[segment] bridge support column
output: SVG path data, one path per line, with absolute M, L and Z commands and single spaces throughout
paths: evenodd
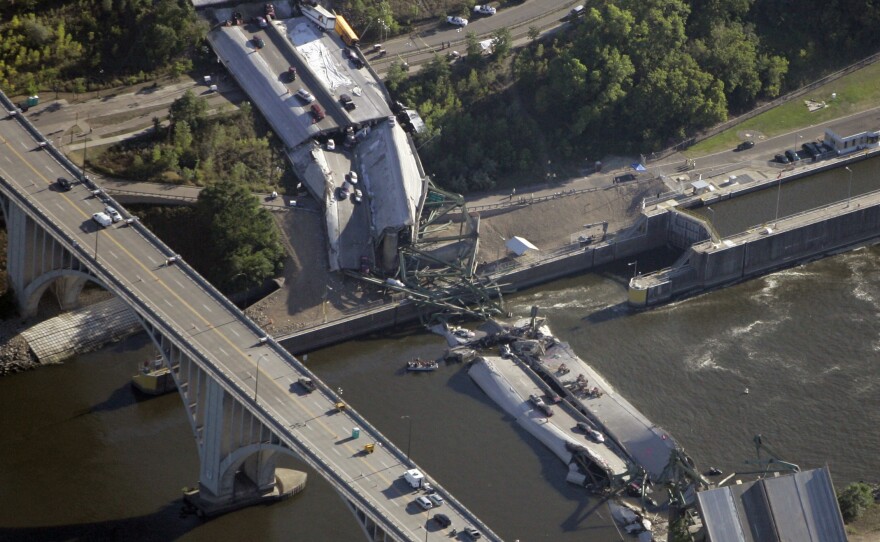
M 229 395 L 215 378 L 208 377 L 199 370 L 191 381 L 179 383 L 178 387 L 194 415 L 194 430 L 199 443 L 200 463 L 199 489 L 186 492 L 185 498 L 204 515 L 216 515 L 269 500 L 276 500 L 300 492 L 307 482 L 305 473 L 276 468 L 276 457 L 278 452 L 290 453 L 264 425 L 247 409 Z M 180 364 L 176 376 L 180 381 L 182 376 Z M 190 391 L 195 391 L 197 399 L 194 403 Z
M 40 226 L 18 206 L 3 204 L 8 236 L 8 271 L 9 281 L 15 294 L 19 312 L 22 317 L 29 317 L 36 314 L 41 297 L 48 288 L 52 288 L 62 309 L 67 310 L 77 307 L 78 295 L 87 280 L 94 280 L 93 275 L 68 249 L 51 234 Z

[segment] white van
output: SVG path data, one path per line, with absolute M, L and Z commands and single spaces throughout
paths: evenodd
M 584 5 L 578 5 L 571 9 L 570 14 L 571 19 L 575 19 L 579 17 L 585 12 L 585 8 Z
M 409 469 L 404 474 L 404 478 L 409 484 L 413 489 L 419 489 L 424 482 L 424 475 L 417 469 Z
M 103 212 L 99 212 L 92 215 L 93 220 L 102 227 L 106 228 L 111 225 L 113 221 L 109 215 Z

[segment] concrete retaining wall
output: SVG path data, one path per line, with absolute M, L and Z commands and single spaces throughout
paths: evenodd
M 800 226 L 755 237 L 726 248 L 717 248 L 707 252 L 691 249 L 689 260 L 685 265 L 671 271 L 665 279 L 649 286 L 646 299 L 646 305 L 654 305 L 665 302 L 673 298 L 727 285 L 824 256 L 850 247 L 880 239 L 880 202 L 875 196 L 870 204 L 856 203 L 835 215 L 830 211 L 816 211 L 830 216 L 806 222 Z

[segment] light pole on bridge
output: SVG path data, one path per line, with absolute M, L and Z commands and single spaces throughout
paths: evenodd
M 254 399 L 255 403 L 258 403 L 258 390 L 259 376 L 260 372 L 259 369 L 260 363 L 263 358 L 268 356 L 268 353 L 263 353 L 258 357 L 256 366 L 255 379 L 255 390 Z

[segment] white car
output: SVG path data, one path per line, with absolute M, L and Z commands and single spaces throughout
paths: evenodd
M 447 16 L 447 22 L 452 25 L 464 27 L 468 25 L 468 20 L 461 17 L 455 16 Z
M 434 508 L 441 506 L 444 502 L 444 501 L 443 497 L 438 494 L 434 493 L 429 495 L 428 496 Z
M 426 496 L 421 496 L 416 499 L 416 503 L 424 510 L 429 510 L 433 508 L 432 502 Z
M 315 101 L 315 97 L 307 90 L 305 88 L 301 88 L 296 92 L 296 96 L 305 102 L 310 103 Z
M 354 203 L 361 203 L 363 198 L 363 195 L 361 190 L 359 189 L 355 189 L 352 195 L 352 199 Z
M 473 10 L 475 14 L 488 15 L 494 15 L 496 12 L 496 8 L 488 5 L 476 5 Z
M 332 139 L 328 139 L 328 140 L 326 143 L 326 150 L 334 150 L 335 148 L 335 141 Z
M 104 228 L 110 226 L 113 222 L 110 216 L 109 216 L 103 212 L 99 212 L 92 215 L 92 219 L 99 225 Z
M 110 206 L 105 206 L 104 213 L 110 217 L 114 223 L 123 220 L 120 214 L 114 207 Z
M 350 171 L 349 176 L 349 180 L 351 184 L 356 185 L 358 182 L 358 176 L 356 172 L 354 171 Z

